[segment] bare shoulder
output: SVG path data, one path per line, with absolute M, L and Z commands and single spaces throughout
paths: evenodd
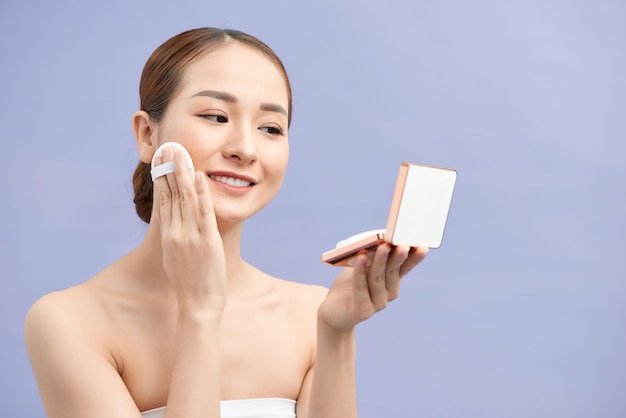
M 45 295 L 38 299 L 30 308 L 27 314 L 26 320 L 27 324 L 32 321 L 48 318 L 54 319 L 60 316 L 66 316 L 80 311 L 85 314 L 94 308 L 93 304 L 95 296 L 87 282 L 62 290 L 52 292 Z
M 33 332 L 37 332 L 41 330 L 45 330 L 48 326 L 53 325 L 61 319 L 65 320 L 69 319 L 72 323 L 72 311 L 74 306 L 73 299 L 68 289 L 60 291 L 55 291 L 47 294 L 38 299 L 30 308 L 26 316 L 25 325 L 25 330 L 27 339 L 32 336 Z
M 293 304 L 306 309 L 315 309 L 316 312 L 317 309 L 328 293 L 328 289 L 324 286 L 307 284 L 276 278 L 275 279 L 278 286 L 284 290 L 286 296 L 290 298 L 295 303 Z
M 132 416 L 137 409 L 119 374 L 118 364 L 105 343 L 108 332 L 103 332 L 104 315 L 94 291 L 88 286 L 81 285 L 64 290 L 50 293 L 42 297 L 34 303 L 26 315 L 24 331 L 24 336 L 27 350 L 45 410 L 49 417 Z
M 24 325 L 24 336 L 27 350 L 32 360 L 40 356 L 49 356 L 54 348 L 63 351 L 81 350 L 100 354 L 109 359 L 109 363 L 113 363 L 109 357 L 104 342 L 109 333 L 104 331 L 108 328 L 103 307 L 100 298 L 91 283 L 88 281 L 81 284 L 62 290 L 49 293 L 43 296 L 32 305 L 26 315 Z
M 45 295 L 35 302 L 30 308 L 26 316 L 24 326 L 24 336 L 26 348 L 30 358 L 35 374 L 48 363 L 45 360 L 45 351 L 48 349 L 55 349 L 58 345 L 62 345 L 69 339 L 72 334 L 79 335 L 74 331 L 78 325 L 75 323 L 77 315 L 73 313 L 71 298 L 67 298 L 67 291 L 56 291 Z
M 24 333 L 27 347 L 30 352 L 39 348 L 41 343 L 49 344 L 56 341 L 60 343 L 67 337 L 71 335 L 73 339 L 81 335 L 86 335 L 84 331 L 88 329 L 87 322 L 93 317 L 94 305 L 89 296 L 89 292 L 81 286 L 77 286 L 63 290 L 52 292 L 41 297 L 31 306 L 25 318 Z

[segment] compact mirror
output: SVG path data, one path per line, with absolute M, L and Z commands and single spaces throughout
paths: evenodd
M 410 163 L 404 162 L 400 168 L 385 229 L 358 234 L 340 242 L 335 249 L 325 252 L 321 257 L 323 262 L 333 265 L 350 265 L 357 254 L 363 251 L 371 251 L 384 241 L 395 245 L 405 244 L 414 247 L 422 246 L 432 248 L 439 248 L 442 241 L 457 175 L 456 171 L 451 169 Z
M 411 246 L 423 246 L 431 248 L 438 248 L 441 244 L 450 206 L 457 175 L 456 170 L 414 164 L 404 163 L 400 169 L 384 236 L 385 241 L 395 244 L 407 244 Z

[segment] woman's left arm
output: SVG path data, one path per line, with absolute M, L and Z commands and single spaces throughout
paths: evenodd
M 386 307 L 388 303 L 398 297 L 401 279 L 426 256 L 428 249 L 423 247 L 411 249 L 407 246 L 392 247 L 388 244 L 381 244 L 372 257 L 362 254 L 357 257 L 354 267 L 347 267 L 339 274 L 318 310 L 316 359 L 314 365 L 306 376 L 298 403 L 298 418 L 357 418 L 357 406 L 355 372 L 355 326 Z

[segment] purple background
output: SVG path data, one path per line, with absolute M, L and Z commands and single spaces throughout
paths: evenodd
M 93 2 L 0 0 L 0 131 L 3 174 L 0 178 L 0 334 L 1 341 L 0 406 L 3 416 L 43 417 L 43 412 L 23 344 L 22 325 L 27 308 L 42 294 L 82 282 L 136 245 L 146 229 L 134 214 L 130 180 L 137 158 L 130 120 L 138 105 L 138 79 L 145 60 L 161 42 L 180 31 L 201 26 L 231 27 L 247 31 L 269 43 L 283 59 L 292 79 L 294 99 L 290 165 L 282 192 L 266 209 L 247 223 L 242 250 L 248 260 L 272 274 L 297 281 L 330 285 L 337 270 L 320 264 L 319 255 L 347 235 L 384 226 L 397 168 L 403 160 L 457 168 L 459 176 L 443 245 L 403 282 L 402 296 L 385 311 L 358 328 L 358 378 L 360 417 L 626 417 L 626 221 L 626 3 L 620 0 L 446 1 L 435 2 L 365 1 L 304 2 L 288 1 L 119 1 Z

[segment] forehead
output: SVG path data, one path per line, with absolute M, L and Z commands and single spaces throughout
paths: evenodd
M 197 93 L 202 90 L 210 89 L 228 92 L 242 98 L 277 101 L 286 106 L 288 100 L 287 81 L 283 73 L 276 63 L 262 52 L 253 47 L 234 41 L 219 46 L 214 50 L 190 64 L 184 72 L 180 86 L 182 95 Z

